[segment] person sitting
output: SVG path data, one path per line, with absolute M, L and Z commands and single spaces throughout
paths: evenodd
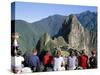
M 62 56 L 61 58 L 61 50 L 57 50 L 56 57 L 54 59 L 54 69 L 53 67 L 54 71 L 60 71 L 65 70 L 64 67 L 64 60 Z
M 24 58 L 24 63 L 23 61 L 24 67 L 30 67 L 29 62 L 29 58 L 30 60 L 31 53 L 26 51 L 23 56 Z
M 31 68 L 33 72 L 38 72 L 39 71 L 40 63 L 39 57 L 37 55 L 37 51 L 38 50 L 34 49 L 32 54 L 29 56 L 29 58 L 28 62 L 29 60 L 28 64 L 30 68 Z
M 52 70 L 52 64 L 53 58 L 48 50 L 47 52 L 46 50 L 46 53 L 43 58 L 44 71 L 47 71 L 48 68 L 51 68 Z
M 88 67 L 88 57 L 85 53 L 85 50 L 82 50 L 81 56 L 79 58 L 80 62 L 79 60 L 79 66 L 83 68 L 83 69 L 87 69 Z
M 23 66 L 22 61 L 23 63 L 24 59 L 21 55 L 22 55 L 22 52 L 20 51 L 19 50 L 15 56 L 11 58 L 12 62 L 11 61 L 12 67 L 12 69 L 14 73 L 21 73 L 22 71 Z
M 89 58 L 90 69 L 91 68 L 97 68 L 97 59 L 96 50 L 92 50 L 94 51 L 91 51 L 92 56 Z
M 71 50 L 69 57 L 67 59 L 68 70 L 75 70 L 77 68 L 78 62 L 77 57 L 76 57 L 74 52 L 72 51 Z

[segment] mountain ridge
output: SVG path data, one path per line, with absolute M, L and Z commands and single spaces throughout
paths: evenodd
M 36 45 L 41 36 L 46 32 L 49 33 L 50 36 L 53 37 L 58 34 L 62 26 L 62 23 L 63 25 L 65 19 L 68 19 L 68 16 L 63 16 L 56 14 L 57 15 L 50 16 L 39 21 L 30 23 L 27 22 L 22 20 L 17 20 L 13 21 L 15 20 L 11 21 L 12 26 L 14 23 L 12 22 L 15 22 L 15 31 L 20 33 L 21 35 L 21 39 L 20 37 L 19 41 L 20 39 L 19 44 L 20 45 L 22 50 L 26 50 L 24 52 L 28 50 L 30 50 L 28 51 L 32 50 L 32 48 L 36 47 Z M 93 37 L 95 41 L 97 34 L 96 35 L 97 27 L 97 19 L 93 19 L 94 17 L 97 18 L 97 16 L 95 15 L 92 14 L 94 13 L 88 12 L 91 13 L 93 17 L 91 17 L 89 16 L 89 22 L 89 23 L 87 22 L 88 20 L 86 20 L 84 19 L 88 17 L 88 14 L 87 17 L 83 17 L 82 13 L 80 13 L 81 15 L 78 15 L 74 14 L 80 23 L 86 30 L 91 32 L 91 37 Z M 89 25 L 93 23 L 93 25 L 93 26 L 91 29 Z M 83 18 L 84 20 L 84 22 L 82 22 L 82 16 Z M 83 23 L 86 24 L 86 25 L 81 24 Z M 98 42 L 94 41 L 92 41 L 96 43 Z M 95 37 L 94 35 L 95 32 Z M 95 22 L 94 24 L 93 21 L 94 22 Z M 92 31 L 93 29 L 93 33 Z M 91 20 L 92 19 L 94 20 Z

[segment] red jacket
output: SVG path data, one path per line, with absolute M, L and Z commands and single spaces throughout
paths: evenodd
M 79 63 L 82 68 L 85 69 L 88 67 L 88 62 L 87 64 L 88 60 L 88 56 L 87 55 L 84 55 L 80 56 L 80 63 Z
M 49 64 L 51 64 L 53 59 L 52 56 L 48 55 L 45 55 L 43 58 L 43 63 L 44 65 Z

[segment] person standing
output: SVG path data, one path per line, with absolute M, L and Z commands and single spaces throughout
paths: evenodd
M 91 51 L 92 56 L 89 58 L 90 69 L 91 68 L 97 68 L 97 59 L 96 50 L 92 50 L 94 51 Z

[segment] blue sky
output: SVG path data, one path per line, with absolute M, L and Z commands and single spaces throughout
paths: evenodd
M 70 14 L 75 14 L 83 12 L 88 10 L 92 12 L 96 12 L 97 11 L 97 7 L 91 6 L 82 6 L 76 5 L 78 6 L 74 5 L 69 5 L 55 4 L 48 4 L 38 3 L 24 2 L 16 2 L 15 5 L 15 9 L 13 7 L 13 3 L 12 6 L 12 10 L 11 8 L 12 15 L 13 17 L 14 13 L 15 13 L 15 19 L 22 20 L 24 20 L 28 22 L 34 22 L 40 20 L 49 16 L 57 14 L 62 15 L 66 15 L 66 16 Z M 15 12 L 13 11 L 15 10 Z

